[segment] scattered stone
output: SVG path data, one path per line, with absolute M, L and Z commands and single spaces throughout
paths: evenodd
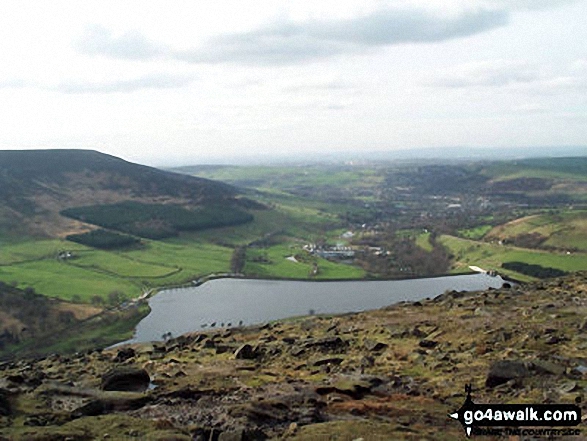
M 117 363 L 121 363 L 131 358 L 135 357 L 136 354 L 134 349 L 130 348 L 127 348 L 119 350 L 113 361 Z
M 421 330 L 419 326 L 415 326 L 411 331 L 411 335 L 418 338 L 423 338 L 427 337 L 428 333 Z
M 203 341 L 208 338 L 207 334 L 201 333 L 195 336 L 192 341 L 192 344 L 195 345 L 202 342 Z
M 216 354 L 221 354 L 234 350 L 234 346 L 225 345 L 221 344 L 217 344 L 219 345 L 216 345 L 215 350 Z
M 203 340 L 203 344 L 202 346 L 207 349 L 213 349 L 216 347 L 216 343 L 213 338 L 207 338 Z
M 554 345 L 564 341 L 564 338 L 555 335 L 551 335 L 545 340 L 545 344 L 550 345 Z
M 370 341 L 369 339 L 365 341 L 364 345 L 367 350 L 371 352 L 380 352 L 384 350 L 388 347 L 388 344 L 382 342 L 371 340 Z
M 532 360 L 532 365 L 536 372 L 540 374 L 561 375 L 565 373 L 565 367 L 555 363 L 549 361 L 543 360 Z
M 366 368 L 374 366 L 375 361 L 373 357 L 369 356 L 363 356 L 360 361 L 360 365 L 362 368 Z
M 433 340 L 430 340 L 424 339 L 419 342 L 419 346 L 423 348 L 430 349 L 435 348 L 438 344 L 438 342 Z
M 103 401 L 99 400 L 93 400 L 76 409 L 72 413 L 72 418 L 79 418 L 85 416 L 94 416 L 101 415 L 107 411 L 106 407 Z
M 9 392 L 4 389 L 0 389 L 0 416 L 7 416 L 11 415 L 12 411 L 11 406 L 9 399 Z
M 313 366 L 317 367 L 327 365 L 340 365 L 344 360 L 343 358 L 339 357 L 325 357 L 317 360 L 312 363 Z
M 7 380 L 12 383 L 17 384 L 22 384 L 25 382 L 25 378 L 23 375 L 19 374 L 14 374 L 6 377 Z
M 297 357 L 301 355 L 305 352 L 305 349 L 303 347 L 299 346 L 295 346 L 290 350 L 290 354 L 295 357 Z
M 563 393 L 569 393 L 579 389 L 578 384 L 574 381 L 567 381 L 560 385 L 557 389 L 558 392 Z
M 581 364 L 571 369 L 570 373 L 576 376 L 581 377 L 582 377 L 586 375 L 587 373 L 587 366 Z
M 331 337 L 327 337 L 316 339 L 310 339 L 302 344 L 302 347 L 309 349 L 310 348 L 317 348 L 323 351 L 333 351 L 340 350 L 346 348 L 347 344 L 348 343 L 338 336 Z

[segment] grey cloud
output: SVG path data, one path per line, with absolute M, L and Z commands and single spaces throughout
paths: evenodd
M 78 51 L 90 55 L 101 55 L 118 59 L 146 60 L 161 56 L 167 52 L 166 48 L 151 41 L 138 32 L 130 32 L 118 37 L 114 37 L 110 31 L 100 26 L 94 26 L 88 28 L 83 36 L 77 41 L 75 45 Z
M 479 10 L 474 12 L 466 12 L 455 18 L 438 17 L 421 10 L 390 10 L 378 11 L 365 16 L 346 20 L 332 21 L 310 21 L 303 23 L 285 22 L 248 32 L 220 36 L 211 40 L 202 48 L 175 54 L 175 57 L 191 62 L 234 62 L 256 64 L 288 64 L 345 53 L 363 52 L 371 47 L 408 43 L 439 42 L 473 35 L 505 25 L 508 21 L 508 13 L 504 11 Z
M 329 41 L 333 40 L 360 44 L 370 46 L 414 42 L 435 42 L 473 35 L 482 32 L 507 24 L 507 13 L 500 11 L 479 10 L 475 12 L 466 12 L 455 18 L 439 18 L 422 11 L 390 10 L 383 10 L 364 17 L 346 20 L 340 22 L 310 23 L 306 26 L 304 31 L 320 40 Z
M 94 93 L 128 93 L 146 89 L 165 89 L 181 87 L 186 85 L 193 81 L 191 77 L 183 76 L 155 75 L 151 75 L 129 80 L 125 80 L 103 83 L 86 83 L 74 82 L 61 84 L 56 89 L 63 93 L 73 94 Z
M 168 47 L 156 44 L 137 32 L 128 33 L 115 38 L 111 32 L 102 27 L 96 26 L 88 29 L 86 33 L 76 44 L 78 51 L 91 55 L 101 55 L 121 59 L 143 60 L 164 57 L 195 63 L 214 63 L 229 62 L 262 65 L 288 64 L 314 60 L 339 54 L 364 52 L 374 47 L 405 43 L 416 43 L 439 42 L 478 34 L 507 24 L 509 16 L 507 10 L 485 10 L 469 11 L 455 17 L 443 17 L 421 10 L 382 9 L 364 16 L 343 20 L 318 21 L 314 20 L 298 23 L 291 21 L 283 21 L 251 31 L 217 36 L 207 41 L 203 46 L 185 51 L 176 51 Z

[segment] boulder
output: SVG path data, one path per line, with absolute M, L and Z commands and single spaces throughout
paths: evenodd
M 520 361 L 501 360 L 503 361 L 498 361 L 492 364 L 486 379 L 486 387 L 491 388 L 498 386 L 512 380 L 519 380 L 532 374 L 526 362 Z
M 438 344 L 438 342 L 433 340 L 424 339 L 419 342 L 419 346 L 422 348 L 430 349 L 435 348 Z
M 120 366 L 112 369 L 102 376 L 101 390 L 110 391 L 124 391 L 141 392 L 146 390 L 150 383 L 150 377 L 146 370 L 141 368 L 126 366 Z
M 535 360 L 531 363 L 536 372 L 540 374 L 546 374 L 555 375 L 559 376 L 564 374 L 566 370 L 565 366 L 558 364 L 545 360 Z
M 384 350 L 388 347 L 388 344 L 382 342 L 367 339 L 364 344 L 365 348 L 366 349 L 370 352 L 380 352 Z
M 236 350 L 234 354 L 236 359 L 247 360 L 252 360 L 256 358 L 257 358 L 258 354 L 256 350 L 249 344 L 243 344 Z
M 0 416 L 7 416 L 11 415 L 12 410 L 11 405 L 9 399 L 9 392 L 4 389 L 0 389 Z
M 119 363 L 121 363 L 131 358 L 135 357 L 136 353 L 134 349 L 132 348 L 127 348 L 119 350 L 113 361 Z
M 327 365 L 340 365 L 344 360 L 343 358 L 339 357 L 324 357 L 314 361 L 312 365 L 316 367 Z

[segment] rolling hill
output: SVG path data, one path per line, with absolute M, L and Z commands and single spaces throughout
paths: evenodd
M 233 207 L 242 203 L 234 187 L 207 179 L 178 174 L 128 162 L 119 158 L 90 150 L 29 150 L 25 151 L 0 151 L 0 234 L 5 236 L 20 235 L 59 237 L 88 230 L 89 226 L 78 220 L 66 217 L 60 214 L 63 210 L 76 207 L 119 203 L 127 200 L 145 204 L 172 204 L 186 208 L 193 208 L 211 205 L 215 207 Z

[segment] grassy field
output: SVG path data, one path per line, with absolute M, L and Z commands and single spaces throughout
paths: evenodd
M 430 233 L 428 232 L 424 232 L 419 234 L 416 236 L 416 245 L 425 250 L 429 252 L 433 250 L 433 246 L 430 242 Z
M 56 258 L 60 250 L 83 250 L 88 249 L 82 245 L 55 239 L 56 240 L 34 240 L 30 239 L 28 240 L 5 242 L 0 243 L 0 265 L 10 265 L 16 263 L 52 258 Z
M 574 253 L 570 254 L 539 250 L 533 250 L 500 245 L 459 238 L 447 235 L 440 236 L 440 241 L 454 256 L 453 272 L 467 271 L 469 265 L 475 265 L 487 270 L 493 269 L 522 281 L 535 280 L 530 277 L 506 270 L 501 269 L 501 264 L 505 262 L 521 262 L 559 269 L 565 271 L 579 271 L 587 269 L 587 253 Z
M 78 253 L 76 258 L 67 263 L 85 269 L 92 270 L 124 278 L 149 279 L 163 278 L 174 274 L 180 269 L 176 266 L 169 266 L 164 263 L 156 264 L 146 262 L 138 260 L 129 255 L 129 253 L 98 251 L 100 250 L 86 250 Z M 151 246 L 147 245 L 147 251 Z
M 473 240 L 479 240 L 483 238 L 488 232 L 492 230 L 493 227 L 490 225 L 481 225 L 474 228 L 463 229 L 458 232 L 462 237 Z
M 286 199 L 272 203 L 272 209 L 254 211 L 255 221 L 243 225 L 211 229 L 198 232 L 183 233 L 176 237 L 163 240 L 142 240 L 141 245 L 115 251 L 100 250 L 64 240 L 26 240 L 22 242 L 3 242 L 0 246 L 0 280 L 24 288 L 30 287 L 45 295 L 72 301 L 89 303 L 97 297 L 107 301 L 109 294 L 115 291 L 121 294 L 122 298 L 136 298 L 147 289 L 181 285 L 209 274 L 230 272 L 231 259 L 235 246 L 244 245 L 272 236 L 278 239 L 265 251 L 270 257 L 272 264 L 260 264 L 248 261 L 244 272 L 261 277 L 306 278 L 360 278 L 364 274 L 362 270 L 322 259 L 296 264 L 284 259 L 293 253 L 289 250 L 289 243 L 296 243 L 298 253 L 302 251 L 299 244 L 314 241 L 320 237 L 335 237 L 341 230 L 331 231 L 336 224 L 336 217 L 312 206 L 298 205 L 297 199 Z M 72 258 L 64 260 L 58 258 L 59 253 L 66 250 L 73 254 Z M 314 263 L 318 264 L 318 275 L 311 275 Z M 256 251 L 251 251 L 253 258 Z
M 498 180 L 506 180 L 520 178 L 545 178 L 564 179 L 578 181 L 587 181 L 587 158 L 583 157 L 579 158 L 559 158 L 555 161 L 549 158 L 535 158 L 516 161 L 497 162 L 492 164 L 484 170 L 484 173 Z
M 567 211 L 560 213 L 539 214 L 525 217 L 493 228 L 486 236 L 488 239 L 511 240 L 520 235 L 525 234 L 538 234 L 548 239 L 540 246 L 572 250 L 587 251 L 587 211 Z
M 32 287 L 37 292 L 49 296 L 71 301 L 90 302 L 93 296 L 98 296 L 106 300 L 108 294 L 114 291 L 118 291 L 126 298 L 137 297 L 141 292 L 140 283 L 135 283 L 113 275 L 105 274 L 99 271 L 81 268 L 51 259 L 40 261 L 23 263 L 0 267 L 0 280 L 9 283 L 15 283 L 20 288 Z
M 9 283 L 15 283 L 21 288 L 31 287 L 40 293 L 61 299 L 88 302 L 96 295 L 106 300 L 109 293 L 117 290 L 125 298 L 137 297 L 146 288 L 180 284 L 213 272 L 228 272 L 233 249 L 187 238 L 177 238 L 170 241 L 143 241 L 144 246 L 124 251 L 104 251 L 94 249 L 63 240 L 37 241 L 3 245 L 0 255 L 0 280 Z M 73 258 L 62 261 L 56 257 L 61 249 L 73 252 Z
M 218 180 L 239 186 L 254 188 L 269 188 L 286 190 L 296 187 L 312 186 L 317 187 L 335 187 L 354 186 L 369 187 L 382 181 L 381 175 L 373 169 L 344 166 L 330 166 L 312 165 L 294 166 L 229 166 L 207 167 L 190 167 L 174 170 L 201 177 Z
M 261 277 L 280 277 L 300 279 L 353 279 L 362 278 L 366 275 L 362 269 L 343 264 L 332 262 L 318 257 L 312 256 L 302 249 L 301 244 L 282 244 L 264 248 L 247 250 L 247 258 L 244 270 L 245 275 Z M 318 272 L 314 276 L 312 272 L 316 265 Z M 287 259 L 292 257 L 296 258 L 297 262 Z

